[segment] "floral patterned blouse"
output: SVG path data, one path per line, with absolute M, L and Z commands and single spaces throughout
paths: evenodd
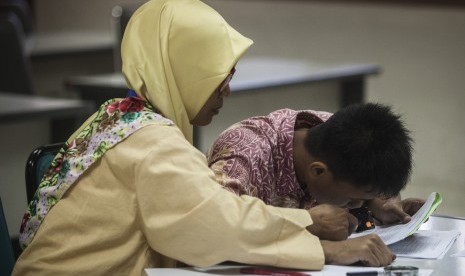
M 71 186 L 78 180 L 80 176 L 106 153 L 110 149 L 142 127 L 152 124 L 173 125 L 173 122 L 156 113 L 153 108 L 147 102 L 140 98 L 131 96 L 123 99 L 113 99 L 106 102 L 100 107 L 93 120 L 79 133 L 71 140 L 66 143 L 53 160 L 51 166 L 45 174 L 40 183 L 38 189 L 30 203 L 21 223 L 20 234 L 20 244 L 23 249 L 29 245 L 46 215 L 57 203 Z
M 309 208 L 316 204 L 308 191 L 300 186 L 296 177 L 293 161 L 293 144 L 294 130 L 302 128 L 310 128 L 328 120 L 332 113 L 316 111 L 296 111 L 289 109 L 282 109 L 271 113 L 267 116 L 253 117 L 240 122 L 233 125 L 222 133 L 209 150 L 208 157 L 209 165 L 215 173 L 218 182 L 227 189 L 239 195 L 247 195 L 257 197 L 269 205 L 292 208 Z

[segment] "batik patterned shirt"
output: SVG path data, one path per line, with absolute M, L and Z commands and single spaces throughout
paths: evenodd
M 294 131 L 301 128 L 311 128 L 327 120 L 332 114 L 327 112 L 315 111 L 297 111 L 289 109 L 282 109 L 271 113 L 266 116 L 253 117 L 235 124 L 223 132 L 213 144 L 207 155 L 210 166 L 215 173 L 218 182 L 225 188 L 239 195 L 247 195 L 259 198 L 269 205 L 283 207 L 308 209 L 315 204 L 310 192 L 300 185 L 297 179 L 293 162 L 293 145 Z

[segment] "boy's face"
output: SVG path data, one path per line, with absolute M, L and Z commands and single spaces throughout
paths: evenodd
M 352 209 L 361 207 L 364 201 L 372 199 L 378 196 L 378 192 L 370 187 L 357 187 L 346 181 L 335 180 L 332 173 L 324 163 L 320 162 L 312 162 L 308 168 L 309 168 L 306 173 L 306 177 L 307 189 L 310 195 L 320 204 L 330 204 L 344 208 Z
M 377 197 L 377 193 L 373 192 L 373 190 L 369 188 L 362 188 L 356 187 L 351 184 L 347 182 L 341 181 L 336 181 L 328 181 L 324 183 L 318 183 L 318 185 L 312 185 L 311 195 L 316 199 L 319 204 L 323 204 L 323 203 L 335 205 L 344 208 L 352 209 L 361 207 L 364 201 L 372 199 Z

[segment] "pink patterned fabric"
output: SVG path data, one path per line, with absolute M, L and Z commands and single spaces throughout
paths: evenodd
M 327 120 L 333 114 L 319 111 L 296 111 L 289 109 L 282 109 L 271 113 L 267 116 L 253 117 L 235 124 L 223 132 L 213 144 L 207 156 L 209 165 L 215 173 L 218 182 L 227 189 L 239 195 L 248 195 L 260 198 L 267 204 L 283 207 L 294 208 L 309 208 L 315 204 L 311 197 L 299 184 L 296 177 L 293 162 L 293 144 L 294 130 L 302 128 L 310 128 Z

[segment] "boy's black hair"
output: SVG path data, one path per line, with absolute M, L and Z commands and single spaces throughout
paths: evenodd
M 394 114 L 388 106 L 380 104 L 369 103 L 353 105 L 342 109 L 337 112 L 325 122 L 308 130 L 305 140 L 305 147 L 310 154 L 324 162 L 337 180 L 347 181 L 357 187 L 367 187 L 374 188 L 380 195 L 388 197 L 397 195 L 406 185 L 410 177 L 412 166 L 412 139 L 400 116 Z

